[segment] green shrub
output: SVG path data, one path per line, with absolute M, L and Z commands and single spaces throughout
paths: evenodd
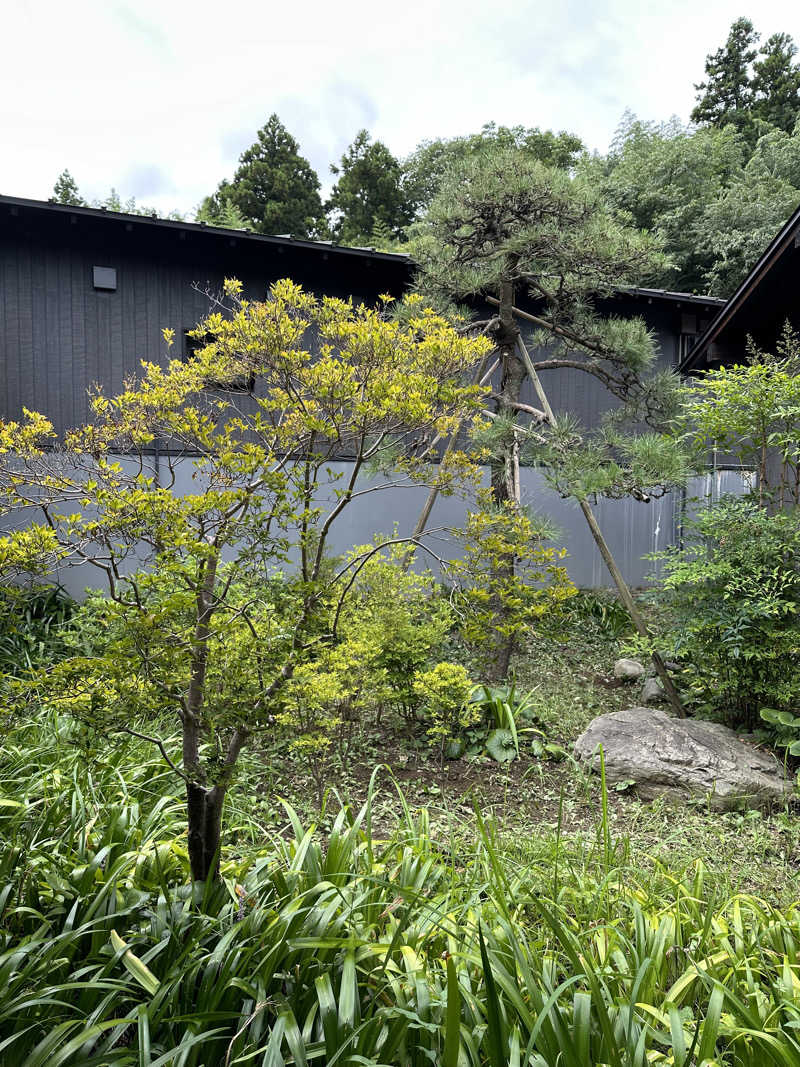
M 665 652 L 688 665 L 687 678 L 697 704 L 722 716 L 732 726 L 757 727 L 762 706 L 782 711 L 798 707 L 800 694 L 800 526 L 797 512 L 771 515 L 749 500 L 727 499 L 702 511 L 690 528 L 685 552 L 676 549 L 664 555 L 663 589 L 674 618 L 671 630 L 666 637 Z
M 456 584 L 454 595 L 458 606 L 459 634 L 484 676 L 500 681 L 507 676 L 510 658 L 524 637 L 548 635 L 558 632 L 570 600 L 577 591 L 561 562 L 567 550 L 547 545 L 551 532 L 541 520 L 507 504 L 495 506 L 490 496 L 482 492 L 477 495 L 482 510 L 469 513 L 464 530 L 460 531 L 461 546 L 460 557 L 449 564 L 448 575 Z
M 749 342 L 747 365 L 738 364 L 707 371 L 695 380 L 686 400 L 684 416 L 687 436 L 695 446 L 706 450 L 712 447 L 724 453 L 730 453 L 738 464 L 758 473 L 752 496 L 760 503 L 771 503 L 775 508 L 800 506 L 800 361 L 800 338 L 787 323 L 774 353 L 765 353 Z
M 415 676 L 433 666 L 441 657 L 442 648 L 447 642 L 455 620 L 453 608 L 444 596 L 430 571 L 419 573 L 406 564 L 409 553 L 407 546 L 393 546 L 381 555 L 375 555 L 359 570 L 354 590 L 340 628 L 343 635 L 370 645 L 372 678 L 370 685 L 374 703 L 387 705 L 400 714 L 409 727 L 416 723 L 421 697 L 414 685 Z M 408 562 L 413 565 L 413 554 Z
M 416 672 L 413 682 L 414 691 L 428 718 L 427 735 L 432 744 L 438 744 L 443 755 L 448 742 L 459 742 L 462 731 L 479 720 L 481 714 L 468 702 L 473 686 L 466 668 L 458 664 L 443 662 L 428 670 Z

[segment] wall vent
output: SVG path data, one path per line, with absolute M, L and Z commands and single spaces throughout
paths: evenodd
M 95 289 L 114 291 L 117 289 L 117 272 L 116 268 L 101 266 L 93 266 L 93 285 Z

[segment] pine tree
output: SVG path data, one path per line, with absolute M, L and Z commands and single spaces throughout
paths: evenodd
M 275 113 L 258 132 L 258 140 L 240 156 L 239 165 L 232 180 L 222 182 L 214 195 L 207 199 L 205 210 L 218 218 L 235 208 L 245 224 L 264 234 L 288 234 L 305 238 L 316 232 L 322 215 L 319 178 L 307 159 L 300 155 L 298 143 L 284 127 Z M 231 207 L 225 208 L 226 200 Z
M 80 194 L 77 184 L 68 169 L 64 169 L 60 174 L 57 179 L 54 186 L 52 199 L 57 203 L 75 206 L 87 206 L 87 202 Z
M 654 340 L 643 321 L 600 317 L 595 300 L 641 282 L 660 264 L 657 243 L 642 232 L 616 222 L 593 186 L 516 149 L 498 149 L 481 154 L 449 172 L 417 233 L 418 286 L 429 301 L 443 303 L 476 298 L 498 308 L 494 317 L 471 327 L 484 332 L 494 343 L 493 412 L 486 412 L 492 427 L 485 443 L 490 452 L 491 486 L 495 507 L 520 509 L 520 462 L 523 449 L 550 469 L 552 482 L 562 494 L 576 499 L 628 610 L 643 637 L 648 631 L 597 523 L 590 502 L 597 495 L 647 497 L 659 483 L 666 487 L 685 475 L 685 461 L 660 433 L 625 433 L 618 421 L 593 438 L 581 432 L 574 419 L 554 414 L 538 375 L 550 369 L 571 370 L 595 376 L 624 407 L 614 415 L 648 420 L 653 426 L 674 399 L 674 381 L 653 375 Z M 515 639 L 501 623 L 494 632 L 493 674 L 500 679 L 507 673 Z M 654 656 L 655 666 L 677 711 L 682 711 L 678 697 L 661 660 Z M 522 334 L 520 322 L 537 326 L 532 341 L 538 352 L 534 363 Z M 534 387 L 535 407 L 522 402 L 522 385 L 527 376 Z M 527 294 L 535 303 L 536 315 L 519 310 L 516 299 Z M 427 503 L 417 529 L 431 511 Z M 509 577 L 504 571 L 496 576 L 500 583 Z
M 725 45 L 706 58 L 705 69 L 707 80 L 695 85 L 697 92 L 697 103 L 690 116 L 693 122 L 721 127 L 729 123 L 741 128 L 751 126 L 754 94 L 750 73 L 751 66 L 757 55 L 756 47 L 759 37 L 751 21 L 746 18 L 739 18 L 732 23 Z
M 576 135 L 563 131 L 556 133 L 536 127 L 513 126 L 507 127 L 489 121 L 478 133 L 450 138 L 440 138 L 421 142 L 403 162 L 404 183 L 417 214 L 423 214 L 437 193 L 448 170 L 482 153 L 500 148 L 516 148 L 548 165 L 568 170 L 575 166 L 584 148 L 583 142 Z
M 368 242 L 377 224 L 385 228 L 392 237 L 400 237 L 413 216 L 403 184 L 402 166 L 382 141 L 372 141 L 368 130 L 362 129 L 342 156 L 339 166 L 331 165 L 331 172 L 338 177 L 325 208 L 332 215 L 331 232 L 337 241 L 354 244 Z
M 759 51 L 759 58 L 754 62 L 752 85 L 754 97 L 753 112 L 756 117 L 788 133 L 792 133 L 800 113 L 800 67 L 793 58 L 797 55 L 797 48 L 791 36 L 785 33 L 778 33 L 771 36 Z

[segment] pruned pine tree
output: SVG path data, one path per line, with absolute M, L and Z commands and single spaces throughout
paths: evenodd
M 482 393 L 464 382 L 469 367 L 486 354 L 486 341 L 461 336 L 443 319 L 416 304 L 407 327 L 390 321 L 379 312 L 331 298 L 318 300 L 289 281 L 277 282 L 265 302 L 245 302 L 238 283 L 228 282 L 229 313 L 213 312 L 196 330 L 206 343 L 191 361 L 172 360 L 166 367 L 151 364 L 117 396 L 93 395 L 90 422 L 57 441 L 46 417 L 28 411 L 22 423 L 0 423 L 0 507 L 29 521 L 0 540 L 0 569 L 4 572 L 76 565 L 100 578 L 109 598 L 104 609 L 110 645 L 105 656 L 72 657 L 34 684 L 48 687 L 47 700 L 85 721 L 99 745 L 121 731 L 151 740 L 170 761 L 161 739 L 176 717 L 182 732 L 182 759 L 170 766 L 185 780 L 188 815 L 188 850 L 194 879 L 214 878 L 219 858 L 223 802 L 244 745 L 273 726 L 284 688 L 296 672 L 332 647 L 362 566 L 404 539 L 388 538 L 355 549 L 336 565 L 327 556 L 331 538 L 351 501 L 397 485 L 432 484 L 450 490 L 474 480 L 475 468 L 465 454 L 437 464 L 431 441 L 474 415 Z M 154 477 L 150 452 L 156 441 L 168 445 L 166 481 Z M 359 480 L 371 461 L 394 471 L 393 477 L 377 484 Z M 183 454 L 190 456 L 191 486 L 182 494 L 177 488 Z M 252 376 L 257 380 L 252 398 L 225 387 Z M 279 583 L 280 612 L 268 590 L 283 571 L 292 574 Z M 345 478 L 334 461 L 344 452 L 354 458 Z
M 653 372 L 655 353 L 653 338 L 642 321 L 599 316 L 595 301 L 641 282 L 661 261 L 656 240 L 615 220 L 590 186 L 515 150 L 502 150 L 469 160 L 448 176 L 419 230 L 416 252 L 419 264 L 418 286 L 433 302 L 484 301 L 497 310 L 490 318 L 469 323 L 469 329 L 491 338 L 496 369 L 489 441 L 492 491 L 496 507 L 520 506 L 519 464 L 526 451 L 539 450 L 551 468 L 551 476 L 564 494 L 576 497 L 622 598 L 640 629 L 647 629 L 592 513 L 591 497 L 635 492 L 644 497 L 661 476 L 654 462 L 642 463 L 645 448 L 655 461 L 657 450 L 622 431 L 619 414 L 601 438 L 591 439 L 573 422 L 566 442 L 561 419 L 554 414 L 539 376 L 556 367 L 591 376 L 600 382 L 628 413 L 655 426 L 672 405 L 674 382 Z M 506 673 L 514 644 L 497 629 L 495 674 Z M 534 327 L 533 344 L 547 347 L 532 360 L 519 323 Z M 522 403 L 522 384 L 530 376 L 537 398 L 536 406 Z M 519 296 L 530 296 L 536 311 L 521 316 L 515 304 Z M 664 476 L 669 481 L 685 469 L 673 455 Z M 567 470 L 566 459 L 582 455 L 580 478 Z M 677 707 L 680 703 L 661 662 L 656 665 Z
M 534 159 L 566 171 L 574 168 L 585 148 L 580 138 L 566 131 L 554 131 L 520 126 L 508 127 L 491 122 L 484 124 L 479 133 L 421 141 L 403 163 L 403 182 L 416 216 L 423 216 L 436 195 L 448 170 L 463 163 L 466 159 L 499 149 L 517 149 Z

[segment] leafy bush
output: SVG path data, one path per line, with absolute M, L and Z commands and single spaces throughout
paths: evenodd
M 462 541 L 461 557 L 449 564 L 448 573 L 456 581 L 460 636 L 485 675 L 498 680 L 506 676 L 511 654 L 523 636 L 554 632 L 563 617 L 566 603 L 577 591 L 560 561 L 567 551 L 544 544 L 549 534 L 526 512 L 508 505 L 496 506 L 485 495 L 479 494 L 482 510 L 470 513 L 465 527 L 460 533 Z
M 800 337 L 787 325 L 774 354 L 766 353 L 750 344 L 748 364 L 709 370 L 698 378 L 689 392 L 684 414 L 688 436 L 696 446 L 706 449 L 710 447 L 732 454 L 736 462 L 757 472 L 757 483 L 753 494 L 760 503 L 770 502 L 776 507 L 800 505 L 800 347 Z
M 690 664 L 689 683 L 696 703 L 721 715 L 729 724 L 756 727 L 762 706 L 782 711 L 798 707 L 800 694 L 800 524 L 796 513 L 769 514 L 749 500 L 727 499 L 702 511 L 691 527 L 685 552 L 675 549 L 664 555 L 663 587 L 673 614 L 673 626 L 665 641 L 667 654 Z
M 460 733 L 479 719 L 479 714 L 470 704 L 468 700 L 473 688 L 468 671 L 462 665 L 444 662 L 426 671 L 418 671 L 414 677 L 414 690 L 429 719 L 427 734 L 432 743 L 438 743 L 442 755 L 448 742 L 458 742 Z
M 439 659 L 455 622 L 454 612 L 430 571 L 419 573 L 412 569 L 414 558 L 406 546 L 394 546 L 371 558 L 359 571 L 351 598 L 340 628 L 342 633 L 352 639 L 356 638 L 372 646 L 370 687 L 375 704 L 387 704 L 402 716 L 409 726 L 416 722 L 421 697 L 414 684 L 415 675 L 433 666 Z M 366 546 L 361 546 L 353 551 L 363 553 Z

